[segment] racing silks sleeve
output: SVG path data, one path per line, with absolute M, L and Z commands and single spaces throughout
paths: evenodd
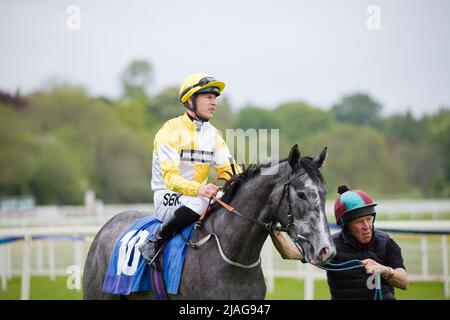
M 156 135 L 154 142 L 154 152 L 159 159 L 161 167 L 163 181 L 167 188 L 176 192 L 182 193 L 183 195 L 196 196 L 198 193 L 198 188 L 202 185 L 196 181 L 191 181 L 186 179 L 180 175 L 180 170 L 179 166 L 180 162 L 180 151 L 178 147 L 179 141 L 179 135 L 175 129 L 167 122 Z

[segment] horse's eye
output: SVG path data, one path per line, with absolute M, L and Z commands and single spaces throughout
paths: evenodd
M 303 200 L 305 200 L 306 202 L 307 198 L 304 192 L 297 192 L 297 196 Z

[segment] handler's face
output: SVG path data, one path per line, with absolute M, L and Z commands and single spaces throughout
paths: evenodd
M 362 244 L 368 244 L 370 241 L 372 237 L 373 223 L 374 217 L 371 215 L 354 219 L 347 223 L 347 227 L 348 227 L 351 233 L 355 238 L 356 240 Z

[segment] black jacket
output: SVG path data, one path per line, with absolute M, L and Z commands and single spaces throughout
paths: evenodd
M 340 263 L 355 259 L 363 260 L 369 258 L 383 265 L 393 267 L 391 268 L 403 267 L 403 259 L 401 256 L 401 251 L 397 244 L 386 233 L 375 230 L 369 244 L 363 245 L 356 241 L 349 231 L 345 229 L 333 235 L 333 239 L 337 249 L 337 253 L 332 262 L 333 263 Z M 333 299 L 369 300 L 374 298 L 375 290 L 367 288 L 367 280 L 371 275 L 366 273 L 364 267 L 354 269 L 343 271 L 327 271 L 327 277 L 331 295 Z M 395 300 L 394 289 L 386 280 L 381 277 L 381 287 L 383 300 Z

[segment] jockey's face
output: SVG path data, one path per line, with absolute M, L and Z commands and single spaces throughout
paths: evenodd
M 356 240 L 362 244 L 368 244 L 370 241 L 372 237 L 373 223 L 374 217 L 371 215 L 367 215 L 369 216 L 365 216 L 358 218 L 357 218 L 348 222 L 347 225 L 351 233 L 355 238 Z
M 198 115 L 202 118 L 209 120 L 212 118 L 215 111 L 216 105 L 216 98 L 215 94 L 211 93 L 205 93 L 203 94 L 199 94 L 196 98 L 196 111 Z

